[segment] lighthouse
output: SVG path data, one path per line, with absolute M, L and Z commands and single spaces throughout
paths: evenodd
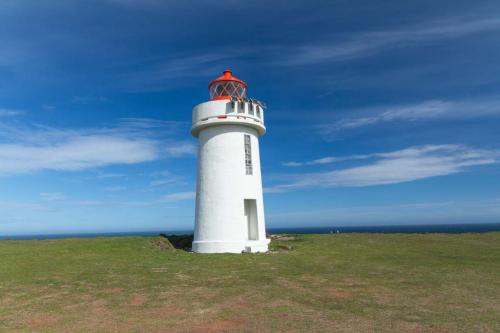
M 198 152 L 196 205 L 194 238 L 192 248 L 193 252 L 209 253 L 267 252 L 269 241 L 266 236 L 259 148 L 259 138 L 267 132 L 264 123 L 264 103 L 246 96 L 247 84 L 243 81 L 234 77 L 230 70 L 225 70 L 222 76 L 212 81 L 208 84 L 210 100 L 195 106 L 192 112 L 192 123 L 191 134 L 199 140 Z

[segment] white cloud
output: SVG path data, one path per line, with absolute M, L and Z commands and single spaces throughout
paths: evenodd
M 79 135 L 71 137 L 68 141 L 59 143 L 39 145 L 13 144 L 0 144 L 0 174 L 10 174 L 25 173 L 43 170 L 72 171 L 81 170 L 115 164 L 131 164 L 154 160 L 158 155 L 155 142 L 147 139 L 135 139 L 106 135 Z
M 373 157 L 375 160 L 366 165 L 334 170 L 326 172 L 308 173 L 296 175 L 291 175 L 288 183 L 271 187 L 266 189 L 267 193 L 280 192 L 303 188 L 350 187 L 358 187 L 400 183 L 453 174 L 466 171 L 471 167 L 496 163 L 500 163 L 500 151 L 475 149 L 460 145 L 430 145 L 414 147 L 392 152 L 371 154 L 366 156 Z
M 283 162 L 282 164 L 285 166 L 291 167 L 295 167 L 302 166 L 304 163 L 292 161 L 287 161 L 289 162 Z
M 196 155 L 197 148 L 195 144 L 192 142 L 178 142 L 175 144 L 173 144 L 169 146 L 165 149 L 168 156 L 176 157 L 187 156 L 192 156 Z
M 178 123 L 165 121 L 128 119 L 122 121 L 118 126 L 109 128 L 65 129 L 52 128 L 39 125 L 20 127 L 0 122 L 0 175 L 7 175 L 29 173 L 46 170 L 65 171 L 77 171 L 119 164 L 131 164 L 147 162 L 168 156 L 162 149 L 165 142 L 175 148 L 182 147 L 186 151 L 184 142 L 179 143 L 169 138 L 178 129 Z M 111 174 L 97 174 L 98 178 L 109 177 Z M 178 156 L 182 154 L 178 150 L 177 154 L 170 154 L 170 156 Z M 112 174 L 113 177 L 120 174 Z
M 196 192 L 181 192 L 177 193 L 174 193 L 163 196 L 160 200 L 162 202 L 174 202 L 186 200 L 194 200 L 196 196 Z
M 464 119 L 496 115 L 500 114 L 500 97 L 495 96 L 493 97 L 486 97 L 477 100 L 459 101 L 451 101 L 431 100 L 411 105 L 391 106 L 372 108 L 361 110 L 353 110 L 353 112 L 368 114 L 367 116 L 356 118 L 347 118 L 331 123 L 322 124 L 319 127 L 324 134 L 335 134 L 344 130 L 354 129 L 382 123 L 401 121 L 417 121 L 445 119 Z
M 336 41 L 329 44 L 324 44 L 311 45 L 299 48 L 296 52 L 290 52 L 291 55 L 287 61 L 280 61 L 281 65 L 302 64 L 316 64 L 324 62 L 342 61 L 369 56 L 375 53 L 386 50 L 391 47 L 400 47 L 419 43 L 429 41 L 455 38 L 471 34 L 487 31 L 500 30 L 500 19 L 496 16 L 475 18 L 459 17 L 451 19 L 429 22 L 422 22 L 421 24 L 405 29 L 384 31 L 366 32 L 344 41 Z

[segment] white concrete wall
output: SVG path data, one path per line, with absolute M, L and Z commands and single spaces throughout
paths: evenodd
M 260 164 L 259 141 L 259 131 L 252 125 L 246 124 L 246 119 L 242 119 L 240 123 L 217 123 L 207 126 L 196 132 L 199 140 L 195 230 L 193 246 L 193 251 L 210 253 L 217 252 L 233 252 L 240 253 L 250 248 L 251 252 L 267 251 L 268 242 L 265 232 L 265 223 Z M 258 227 L 258 241 L 248 241 L 248 229 L 244 209 L 244 199 L 255 199 L 257 205 Z M 215 101 L 201 104 L 195 108 L 193 115 L 193 128 L 202 117 L 199 113 L 221 112 L 226 110 L 225 101 Z M 250 135 L 252 152 L 253 175 L 246 175 L 244 141 L 244 134 Z

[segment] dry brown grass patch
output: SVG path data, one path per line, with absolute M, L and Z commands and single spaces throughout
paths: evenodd
M 118 294 L 122 292 L 123 290 L 123 288 L 107 288 L 102 290 L 104 291 L 103 292 L 107 294 Z
M 348 291 L 345 291 L 334 288 L 328 288 L 327 291 L 327 293 L 330 297 L 338 299 L 348 299 L 353 297 L 352 293 Z
M 135 306 L 140 306 L 144 305 L 144 304 L 147 300 L 148 299 L 144 296 L 140 295 L 137 295 L 135 296 L 127 302 L 128 305 Z
M 27 325 L 28 327 L 32 329 L 39 328 L 44 328 L 48 326 L 50 326 L 58 322 L 59 318 L 59 317 L 54 315 L 48 314 L 39 314 L 28 320 Z
M 200 322 L 193 325 L 187 328 L 181 332 L 204 333 L 210 333 L 233 332 L 238 332 L 243 330 L 247 326 L 247 322 L 239 318 L 234 318 L 230 319 L 220 319 Z

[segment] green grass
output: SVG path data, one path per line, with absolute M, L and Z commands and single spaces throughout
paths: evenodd
M 438 234 L 416 235 L 349 234 L 331 235 L 303 235 L 299 241 L 272 242 L 275 248 L 292 250 L 267 254 L 217 255 L 200 255 L 161 246 L 162 237 L 69 239 L 34 241 L 0 241 L 0 331 L 5 332 L 500 332 L 500 233 L 452 235 Z

